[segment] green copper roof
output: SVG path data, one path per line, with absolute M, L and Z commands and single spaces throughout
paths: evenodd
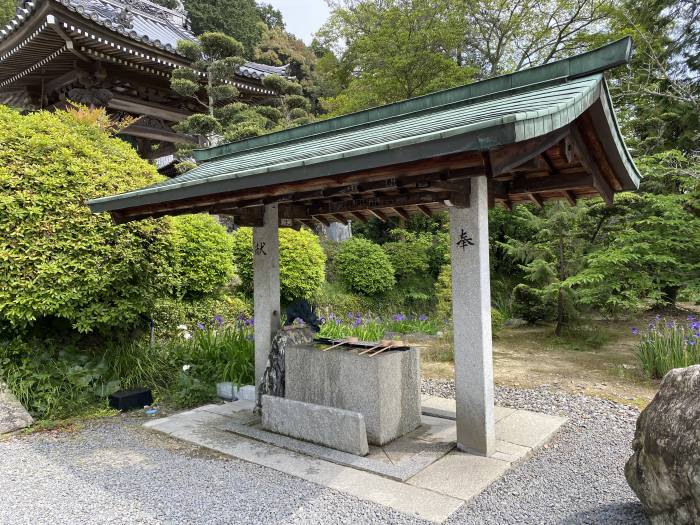
M 93 200 L 88 203 L 93 211 L 111 211 L 207 195 L 308 179 L 471 150 L 483 150 L 544 135 L 572 122 L 597 101 L 601 102 L 607 123 L 607 133 L 616 151 L 618 170 L 623 188 L 632 189 L 638 186 L 639 177 L 618 130 L 602 71 L 629 61 L 632 41 L 625 39 L 588 53 L 528 70 L 378 108 L 288 130 L 195 152 L 200 165 L 186 174 L 149 187 L 120 195 Z

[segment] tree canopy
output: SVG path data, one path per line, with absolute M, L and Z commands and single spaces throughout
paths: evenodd
M 208 32 L 220 32 L 234 38 L 242 43 L 248 55 L 252 55 L 253 50 L 260 40 L 262 33 L 260 13 L 256 4 L 255 0 L 183 0 L 192 24 L 193 31 L 198 35 Z

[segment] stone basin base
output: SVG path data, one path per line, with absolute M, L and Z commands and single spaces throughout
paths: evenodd
M 339 348 L 324 352 L 310 344 L 287 347 L 285 358 L 285 398 L 294 400 L 357 412 L 364 416 L 368 442 L 375 445 L 383 445 L 413 431 L 421 425 L 420 368 L 419 351 L 414 348 L 403 351 L 387 351 L 374 357 L 359 354 L 357 349 L 350 350 Z

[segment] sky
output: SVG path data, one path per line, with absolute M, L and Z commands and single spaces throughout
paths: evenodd
M 306 44 L 310 44 L 312 40 L 312 35 L 318 30 L 328 17 L 329 13 L 329 8 L 324 0 L 264 0 L 264 2 L 272 5 L 281 11 L 285 22 L 287 31 L 302 39 Z

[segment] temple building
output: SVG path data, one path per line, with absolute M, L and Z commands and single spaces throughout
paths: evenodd
M 189 61 L 177 52 L 177 41 L 195 39 L 183 8 L 172 10 L 147 0 L 25 0 L 14 17 L 0 32 L 0 103 L 27 110 L 63 108 L 69 100 L 94 106 L 104 106 L 114 117 L 136 116 L 140 119 L 122 132 L 122 138 L 131 142 L 143 157 L 153 160 L 160 167 L 165 166 L 178 143 L 194 142 L 193 138 L 174 132 L 171 126 L 191 114 L 200 111 L 195 102 L 181 97 L 170 88 L 170 73 L 176 68 L 190 66 Z M 286 69 L 251 62 L 240 66 L 235 84 L 241 94 L 241 102 L 254 103 L 276 94 L 262 86 L 262 79 L 269 74 L 286 75 Z

